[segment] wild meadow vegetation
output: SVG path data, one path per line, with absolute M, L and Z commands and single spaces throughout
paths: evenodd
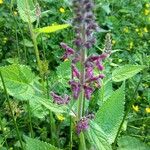
M 149 0 L 0 0 L 0 150 L 150 150 L 150 72 L 149 68 L 150 62 L 150 4 Z

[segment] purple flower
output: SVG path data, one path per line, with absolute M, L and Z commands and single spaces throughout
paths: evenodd
M 94 75 L 93 71 L 93 67 L 90 67 L 90 66 L 86 68 L 86 73 L 85 78 L 88 79 L 93 77 Z
M 107 59 L 106 58 L 110 55 L 108 53 L 103 53 L 99 56 L 101 60 Z
M 83 42 L 81 38 L 80 37 L 76 37 L 75 41 L 74 39 L 74 44 L 78 47 L 82 46 L 83 44 Z
M 84 85 L 84 92 L 85 96 L 89 101 L 91 97 L 91 95 L 93 92 L 93 88 L 92 88 L 88 86 Z
M 76 130 L 78 135 L 83 131 L 86 131 L 88 129 L 89 125 L 89 121 L 93 119 L 95 116 L 94 114 L 88 114 L 88 115 L 84 117 L 79 120 L 76 126 Z
M 103 67 L 102 62 L 97 60 L 95 64 L 96 64 L 97 68 L 101 71 L 104 70 L 104 65 Z
M 72 63 L 75 64 L 80 61 L 81 56 L 80 56 L 79 52 L 76 52 L 73 59 L 72 58 Z
M 97 56 L 93 55 L 95 56 L 91 56 L 87 58 L 86 62 L 89 62 L 87 61 L 92 62 L 99 60 L 100 58 L 100 56 Z
M 89 119 L 85 117 L 83 118 L 77 123 L 76 130 L 78 135 L 83 131 L 87 130 L 89 126 Z
M 81 84 L 80 83 L 73 80 L 71 81 L 69 81 L 69 83 L 71 86 L 71 87 L 73 94 L 74 99 L 78 99 L 80 92 L 81 88 Z
M 57 105 L 64 104 L 68 104 L 70 100 L 70 97 L 69 96 L 65 94 L 64 97 L 62 97 L 58 95 L 53 92 L 50 93 L 53 99 L 53 102 L 59 104 Z
M 74 54 L 75 52 L 76 51 L 68 46 L 66 45 L 68 44 L 62 43 L 60 44 L 62 48 L 66 50 L 64 54 L 63 59 L 67 59 L 69 56 Z
M 80 73 L 74 64 L 72 64 L 72 73 L 73 77 L 77 77 L 79 80 L 80 76 Z
M 86 81 L 89 82 L 96 81 L 100 79 L 102 79 L 106 76 L 104 74 L 100 74 L 100 75 L 93 77 L 92 77 Z

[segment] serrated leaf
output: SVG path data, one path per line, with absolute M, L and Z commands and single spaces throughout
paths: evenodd
M 13 64 L 5 67 L 0 67 L 0 70 L 3 76 L 7 90 L 10 95 L 15 97 L 21 100 L 27 99 L 26 100 L 30 99 L 30 95 L 34 95 L 36 90 L 34 89 L 34 85 L 36 78 L 34 74 L 32 73 L 30 68 L 26 66 L 22 65 Z M 0 86 L 3 87 L 1 82 L 0 81 Z
M 123 66 L 114 70 L 112 74 L 112 80 L 116 82 L 118 82 L 123 81 L 132 77 L 138 73 L 145 68 L 145 66 L 135 65 L 126 65 L 124 66 Z
M 118 141 L 118 149 L 116 150 L 149 150 L 150 148 L 150 146 L 149 146 L 137 138 L 129 136 L 125 136 L 121 137 Z
M 29 22 L 27 11 L 29 14 L 31 23 L 32 23 L 36 20 L 35 7 L 33 1 L 34 0 L 27 0 L 29 7 L 28 5 L 29 10 L 27 10 L 27 7 L 26 0 L 17 0 L 17 8 L 21 18 L 24 22 Z
M 112 86 L 112 81 L 108 81 L 104 82 L 104 83 L 101 89 L 100 90 L 100 95 L 99 93 L 100 97 L 100 100 L 98 101 L 102 101 L 102 102 L 107 100 L 109 98 L 113 91 Z
M 48 143 L 41 141 L 40 140 L 27 137 L 25 137 L 26 145 L 26 150 L 62 150 Z
M 98 150 L 110 150 L 112 149 L 110 144 L 108 143 L 107 138 L 105 134 L 99 126 L 94 121 L 90 121 L 90 126 L 86 133 L 84 134 L 86 134 L 88 139 L 91 144 L 92 148 Z
M 57 71 L 56 71 L 58 78 L 59 82 L 65 84 L 63 85 L 68 86 L 68 81 L 70 80 L 71 76 L 71 62 L 69 61 L 64 61 L 66 62 L 62 62 L 57 68 Z
M 56 32 L 56 31 L 64 29 L 70 26 L 69 24 L 63 24 L 61 25 L 54 25 L 41 28 L 39 28 L 35 29 L 35 32 L 40 33 L 49 33 Z
M 5 85 L 7 89 L 8 94 L 18 99 L 23 100 L 29 100 L 31 103 L 31 108 L 33 108 L 34 112 L 34 113 L 38 118 L 37 112 L 42 111 L 43 109 L 43 113 L 46 113 L 43 108 L 42 106 L 43 106 L 52 111 L 58 113 L 62 113 L 67 112 L 67 107 L 59 106 L 53 103 L 52 100 L 44 98 L 43 95 L 43 93 L 41 89 L 41 86 L 36 77 L 32 72 L 30 68 L 26 66 L 22 65 L 14 64 L 4 67 L 0 67 L 0 70 L 2 74 L 4 79 Z M 0 78 L 0 87 L 3 88 L 3 86 Z M 35 105 L 33 104 L 36 104 L 36 107 L 34 107 Z
M 110 143 L 113 143 L 117 133 L 119 127 L 123 117 L 124 111 L 124 104 L 125 98 L 124 87 L 124 83 L 119 89 L 112 93 L 112 95 L 105 101 L 96 114 L 95 120 L 96 122 L 102 129 L 107 136 L 108 139 Z

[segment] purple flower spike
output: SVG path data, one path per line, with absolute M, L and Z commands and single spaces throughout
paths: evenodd
M 83 131 L 87 130 L 89 126 L 89 119 L 85 117 L 86 118 L 83 118 L 78 122 L 76 127 L 77 133 L 78 135 Z
M 74 64 L 72 64 L 72 73 L 73 77 L 77 77 L 79 80 L 80 76 L 80 73 Z
M 73 81 L 69 81 L 69 83 L 71 86 L 72 92 L 73 90 L 73 95 L 74 99 L 78 99 L 80 93 L 81 87 L 80 83 L 72 80 Z
M 93 92 L 93 88 L 92 88 L 88 86 L 84 85 L 84 88 L 85 96 L 89 101 L 91 97 L 91 95 Z
M 64 97 L 64 98 L 58 95 L 53 92 L 50 93 L 53 99 L 53 102 L 59 104 L 57 105 L 64 104 L 68 104 L 70 100 L 70 97 L 69 96 L 65 94 Z

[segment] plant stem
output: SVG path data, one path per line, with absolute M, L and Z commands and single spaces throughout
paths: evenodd
M 37 44 L 36 38 L 36 34 L 34 33 L 34 29 L 32 24 L 29 12 L 29 7 L 28 0 L 25 0 L 26 4 L 27 13 L 26 11 L 28 18 L 28 24 L 31 36 L 33 43 L 34 48 L 36 57 L 38 67 L 42 81 L 43 89 L 44 87 L 44 83 L 42 70 L 42 66 L 40 58 L 40 56 Z
M 32 139 L 34 136 L 32 124 L 31 113 L 31 112 L 29 100 L 28 99 L 27 106 L 28 112 L 29 124 L 31 136 Z
M 50 129 L 52 144 L 55 145 L 56 144 L 55 139 L 57 140 L 59 140 L 55 138 L 57 138 L 56 133 L 56 129 L 55 120 L 53 116 L 53 114 L 50 110 L 49 112 L 50 122 Z M 49 95 L 49 89 L 48 76 L 46 76 L 47 92 L 47 98 L 49 99 L 50 98 Z
M 16 25 L 17 25 L 23 40 L 23 47 L 25 55 L 25 62 L 27 65 L 27 51 L 25 45 L 25 39 L 21 28 L 20 25 L 17 20 L 15 16 L 14 17 L 13 8 L 14 7 L 13 4 L 14 3 L 13 0 L 11 0 L 10 9 L 10 11 L 14 18 Z
M 82 131 L 79 136 L 80 140 L 80 143 L 79 150 L 87 150 L 86 147 L 85 141 L 84 134 Z
M 6 99 L 8 104 L 8 108 L 9 107 L 12 118 L 16 131 L 18 137 L 22 150 L 25 150 L 23 146 L 23 144 L 20 133 L 18 127 L 16 120 L 14 115 L 13 110 L 11 106 L 8 94 L 6 88 L 5 84 L 1 71 L 0 72 L 0 76 L 4 90 L 5 96 L 6 94 Z
M 83 88 L 85 81 L 85 68 L 84 63 L 86 59 L 87 55 L 86 57 L 87 53 L 86 55 L 86 48 L 82 48 L 80 49 L 81 59 L 80 63 L 81 67 L 81 69 L 80 73 L 81 71 L 80 81 L 81 87 L 81 91 L 80 96 L 78 102 L 79 100 L 78 107 L 78 122 L 82 117 L 82 116 L 84 113 L 84 102 L 85 104 L 84 100 L 85 102 L 84 92 L 84 88 Z M 82 150 L 86 150 L 86 147 L 85 140 L 83 132 L 81 132 L 79 136 L 80 140 L 80 147 L 78 147 Z M 83 37 L 83 42 L 87 41 L 86 40 L 85 27 L 83 24 L 81 31 L 82 31 L 81 33 L 82 39 Z
M 6 137 L 5 136 L 6 136 L 4 130 L 3 124 L 1 119 L 1 115 L 0 117 L 0 125 L 2 132 L 4 135 L 5 145 L 6 145 L 7 150 L 9 150 L 9 149 Z
M 135 100 L 134 99 L 137 92 L 140 84 L 142 80 L 142 76 L 143 78 L 142 74 L 141 77 L 139 81 L 133 94 L 131 98 L 131 100 L 128 106 L 124 116 L 120 125 L 116 136 L 113 144 L 113 147 L 115 147 L 117 142 L 117 139 L 119 135 L 124 122 L 126 118 L 129 113 L 131 108 L 134 103 Z
M 19 61 L 19 63 L 21 58 L 20 55 L 20 51 L 18 41 L 18 37 L 17 28 L 15 28 L 15 33 L 16 43 L 17 41 L 16 47 L 18 55 Z
M 72 119 L 70 115 L 70 150 L 72 150 L 72 142 L 73 144 L 72 135 Z

